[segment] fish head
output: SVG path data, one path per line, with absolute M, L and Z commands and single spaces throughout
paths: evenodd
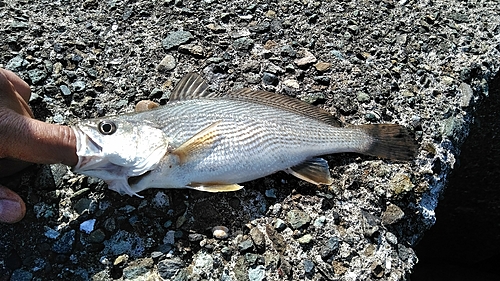
M 131 189 L 128 183 L 128 178 L 142 175 L 155 168 L 162 158 L 167 153 L 169 140 L 162 130 L 156 128 L 147 122 L 128 119 L 118 116 L 104 118 L 83 120 L 72 127 L 76 136 L 78 163 L 72 170 L 78 173 L 103 179 L 107 183 L 109 188 L 123 194 L 139 196 L 136 192 Z

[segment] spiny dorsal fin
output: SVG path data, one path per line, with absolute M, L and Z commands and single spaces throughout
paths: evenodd
M 169 101 L 173 102 L 176 101 L 194 99 L 206 97 L 208 93 L 207 89 L 208 85 L 202 76 L 196 73 L 187 73 L 181 80 L 174 89 L 170 96 Z
M 227 98 L 235 100 L 240 100 L 264 105 L 282 109 L 291 112 L 302 115 L 306 117 L 313 118 L 334 126 L 339 127 L 341 126 L 340 121 L 326 111 L 318 107 L 309 104 L 303 101 L 283 95 L 275 93 L 259 90 L 254 90 L 247 88 L 245 88 L 240 90 L 222 95 L 218 96 L 221 98 Z
M 296 166 L 289 168 L 285 171 L 301 179 L 317 185 L 322 184 L 330 185 L 333 181 L 330 175 L 329 168 L 328 164 L 326 160 L 322 158 L 311 158 Z
M 204 149 L 210 147 L 213 143 L 217 135 L 217 131 L 215 127 L 222 121 L 217 121 L 199 132 L 179 146 L 179 147 L 173 150 L 172 154 L 178 155 L 180 164 L 186 163 L 188 157 L 196 152 Z

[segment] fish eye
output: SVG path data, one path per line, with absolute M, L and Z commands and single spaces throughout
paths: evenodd
M 104 135 L 110 135 L 116 132 L 117 128 L 116 124 L 114 122 L 110 121 L 101 121 L 98 125 L 98 131 Z

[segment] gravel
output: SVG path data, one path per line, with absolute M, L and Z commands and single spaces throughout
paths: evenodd
M 399 123 L 412 129 L 421 146 L 415 161 L 395 162 L 352 154 L 328 155 L 333 182 L 330 187 L 316 187 L 283 173 L 246 183 L 244 189 L 234 193 L 210 194 L 187 190 L 149 190 L 142 193 L 144 199 L 123 197 L 109 190 L 101 180 L 78 176 L 63 166 L 34 166 L 14 176 L 0 179 L 0 183 L 17 191 L 27 203 L 27 217 L 16 225 L 0 225 L 0 275 L 15 280 L 110 280 L 114 279 L 157 280 L 407 280 L 418 259 L 413 248 L 436 220 L 434 212 L 459 155 L 476 107 L 488 97 L 488 84 L 499 70 L 500 8 L 496 1 L 368 1 L 359 6 L 359 1 L 326 2 L 312 1 L 255 2 L 210 0 L 200 1 L 94 1 L 0 1 L 0 14 L 4 21 L 0 34 L 0 66 L 14 71 L 30 84 L 33 94 L 30 103 L 37 119 L 69 125 L 80 119 L 130 112 L 139 100 L 150 99 L 165 105 L 174 86 L 187 72 L 198 72 L 207 78 L 210 90 L 227 91 L 247 87 L 271 91 L 301 99 L 323 108 L 348 124 Z M 214 238 L 213 227 L 227 227 L 223 239 Z M 93 229 L 79 229 L 83 222 L 94 221 Z M 113 265 L 119 256 L 121 263 Z

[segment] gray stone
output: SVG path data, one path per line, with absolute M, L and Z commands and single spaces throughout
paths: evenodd
M 28 281 L 32 280 L 33 276 L 34 275 L 30 272 L 22 269 L 17 269 L 13 271 L 11 276 L 10 277 L 10 281 Z
M 157 70 L 160 72 L 164 72 L 172 70 L 175 68 L 177 63 L 175 57 L 174 57 L 171 55 L 167 54 L 162 60 L 158 66 L 157 65 Z
M 336 237 L 330 237 L 322 247 L 321 246 L 320 253 L 321 257 L 323 260 L 327 260 L 328 259 L 338 252 L 339 248 L 339 239 Z
M 262 265 L 258 265 L 258 266 L 251 268 L 248 269 L 248 275 L 249 281 L 260 281 L 264 280 L 265 276 L 265 267 Z
M 97 229 L 93 231 L 89 234 L 88 240 L 91 243 L 102 243 L 105 239 L 106 237 L 104 231 L 101 229 Z
M 60 254 L 68 254 L 72 251 L 74 242 L 75 242 L 75 230 L 70 230 L 62 235 L 54 244 L 52 248 L 52 252 L 53 251 Z
M 287 214 L 287 220 L 292 229 L 298 229 L 303 227 L 310 223 L 311 219 L 309 215 L 305 212 L 300 210 L 295 209 L 290 211 Z
M 254 42 L 255 41 L 250 38 L 246 37 L 242 37 L 242 38 L 237 39 L 233 42 L 233 46 L 236 50 L 245 51 L 243 50 L 248 50 L 253 46 Z
M 17 56 L 9 60 L 5 66 L 6 69 L 14 71 L 19 71 L 23 69 L 30 64 L 29 63 L 29 62 L 25 60 L 22 56 Z
M 381 220 L 382 224 L 385 225 L 389 225 L 397 222 L 403 218 L 405 214 L 404 213 L 398 206 L 391 203 L 387 206 L 386 210 L 382 213 Z
M 304 269 L 306 274 L 310 274 L 314 272 L 315 265 L 313 261 L 307 259 L 306 258 L 303 262 Z
M 165 280 L 172 280 L 179 272 L 185 265 L 183 261 L 179 258 L 175 258 L 171 259 L 166 259 L 159 261 L 157 266 L 160 277 L 164 279 Z
M 188 31 L 176 31 L 168 34 L 166 38 L 162 40 L 162 44 L 164 49 L 167 50 L 177 47 L 182 44 L 186 43 L 190 40 L 193 39 L 193 35 Z
M 460 105 L 462 107 L 468 107 L 470 104 L 471 100 L 473 96 L 473 91 L 470 85 L 466 83 L 462 83 L 459 85 L 459 89 L 462 95 Z
M 267 85 L 272 85 L 276 86 L 277 85 L 279 81 L 276 75 L 272 74 L 273 73 L 264 72 L 262 78 L 262 82 Z
M 43 80 L 47 77 L 47 72 L 43 69 L 37 69 L 39 68 L 35 69 L 28 70 L 28 76 L 31 81 L 33 84 L 37 84 Z
M 61 91 L 64 96 L 68 96 L 72 94 L 71 91 L 67 85 L 62 84 L 62 85 L 59 86 L 60 91 Z
M 251 237 L 254 244 L 259 252 L 264 251 L 265 247 L 265 237 L 263 233 L 256 227 L 255 227 L 251 229 L 249 234 Z
M 248 251 L 252 250 L 252 249 L 254 245 L 251 239 L 246 239 L 238 244 L 238 250 L 243 253 Z
M 86 85 L 84 81 L 79 80 L 72 83 L 72 85 L 73 89 L 77 92 L 81 92 L 81 91 L 85 90 Z
M 182 45 L 178 47 L 179 52 L 180 52 L 193 55 L 195 57 L 200 58 L 204 57 L 204 49 L 202 46 L 195 44 L 185 44 L 187 45 Z

